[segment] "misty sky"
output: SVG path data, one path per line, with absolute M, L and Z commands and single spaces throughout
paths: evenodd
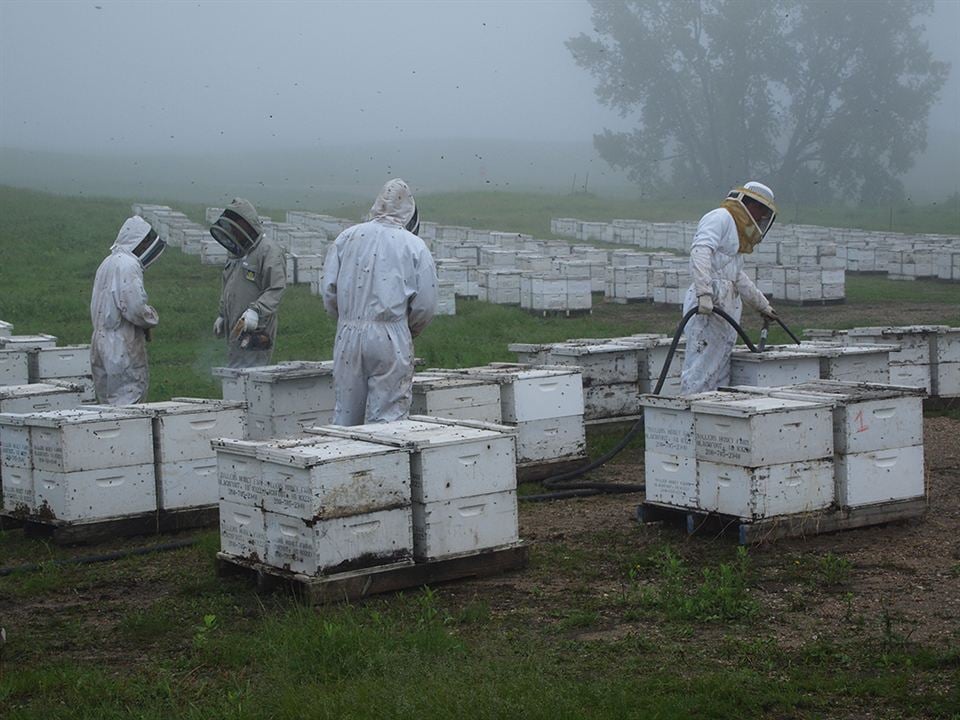
M 589 28 L 590 8 L 583 0 L 379 1 L 172 2 L 99 0 L 0 0 L 0 146 L 51 150 L 183 153 L 251 148 L 265 150 L 372 141 L 447 138 L 486 138 L 587 142 L 605 126 L 620 130 L 630 125 L 596 102 L 591 78 L 574 63 L 563 41 Z M 955 65 L 931 118 L 931 126 L 960 138 L 960 0 L 938 0 L 929 35 L 934 55 Z

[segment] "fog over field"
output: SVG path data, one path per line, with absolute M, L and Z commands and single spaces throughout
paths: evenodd
M 636 124 L 597 102 L 594 79 L 576 63 L 565 41 L 591 29 L 591 6 L 579 0 L 488 0 L 481 2 L 153 2 L 0 0 L 0 182 L 70 193 L 193 199 L 212 202 L 243 192 L 267 203 L 311 207 L 368 195 L 388 176 L 405 176 L 420 190 L 515 189 L 567 192 L 574 188 L 622 196 L 635 192 L 625 175 L 610 168 L 592 147 L 594 133 L 627 130 Z M 954 66 L 929 117 L 928 149 L 907 177 L 907 195 L 915 200 L 941 200 L 960 188 L 960 49 L 955 39 L 960 22 L 960 1 L 938 0 L 925 24 L 933 56 Z

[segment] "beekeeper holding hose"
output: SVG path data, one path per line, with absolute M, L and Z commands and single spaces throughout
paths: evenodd
M 731 353 L 737 339 L 737 331 L 725 320 L 712 312 L 718 306 L 739 323 L 744 300 L 765 318 L 776 319 L 776 313 L 768 300 L 744 272 L 744 254 L 749 254 L 763 239 L 776 218 L 773 191 L 759 182 L 750 182 L 730 192 L 719 208 L 711 211 L 701 218 L 691 246 L 690 267 L 693 281 L 685 296 L 683 314 L 696 307 L 698 312 L 687 324 L 685 330 L 686 340 L 680 392 L 685 395 L 715 390 L 730 382 Z
M 235 197 L 210 229 L 211 236 L 231 253 L 224 267 L 219 312 L 213 327 L 215 337 L 225 337 L 228 345 L 228 366 L 236 368 L 269 365 L 276 340 L 279 308 L 286 286 L 286 264 L 283 251 L 263 236 L 263 228 L 256 210 L 249 201 Z

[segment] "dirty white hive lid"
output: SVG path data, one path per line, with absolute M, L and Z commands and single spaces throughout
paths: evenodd
M 691 407 L 695 413 L 730 416 L 744 418 L 767 414 L 824 408 L 830 407 L 829 403 L 778 398 L 762 395 L 727 401 L 718 400 L 694 402 Z
M 419 450 L 427 448 L 502 437 L 499 432 L 460 425 L 451 425 L 411 420 L 404 420 L 388 423 L 376 423 L 354 426 L 341 426 L 331 425 L 306 429 L 307 433 L 327 434 L 392 445 L 396 447 L 407 447 Z
M 0 400 L 18 398 L 32 397 L 50 395 L 75 393 L 79 391 L 69 386 L 48 384 L 44 383 L 32 383 L 30 384 L 0 386 Z
M 401 448 L 350 438 L 325 435 L 317 435 L 304 439 L 311 441 L 294 445 L 281 445 L 269 443 L 258 448 L 256 454 L 258 458 L 269 462 L 303 468 L 310 467 L 341 459 L 356 457 L 368 457 L 399 452 L 406 452 L 407 448 Z

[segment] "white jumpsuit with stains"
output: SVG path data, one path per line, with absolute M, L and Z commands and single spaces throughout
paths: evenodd
M 742 310 L 741 298 L 758 310 L 769 308 L 770 303 L 743 271 L 744 261 L 739 249 L 739 238 L 735 221 L 727 209 L 719 208 L 708 213 L 701 218 L 691 246 L 691 273 L 693 281 L 685 296 L 683 314 L 698 306 L 698 295 L 711 294 L 714 306 L 722 309 L 739 323 Z M 731 353 L 737 338 L 736 330 L 718 314 L 698 315 L 692 317 L 685 329 L 686 342 L 681 380 L 681 393 L 685 395 L 711 391 L 730 382 Z
M 149 375 L 146 348 L 145 329 L 154 327 L 160 322 L 156 310 L 147 304 L 147 296 L 143 283 L 143 270 L 140 260 L 132 252 L 150 231 L 150 225 L 138 215 L 124 222 L 108 257 L 103 260 L 96 273 L 90 307 L 93 330 L 91 341 L 91 368 L 98 402 L 114 405 L 132 404 L 142 401 L 147 394 Z
M 403 228 L 413 215 L 414 201 L 405 182 L 392 180 L 386 184 L 371 211 L 372 220 L 349 228 L 340 234 L 326 254 L 323 279 L 323 298 L 326 311 L 338 320 L 334 351 L 334 375 L 336 403 L 333 423 L 343 425 L 396 421 L 407 417 L 411 403 L 414 353 L 412 339 L 422 332 L 433 318 L 437 303 L 437 281 L 434 261 L 423 241 Z

